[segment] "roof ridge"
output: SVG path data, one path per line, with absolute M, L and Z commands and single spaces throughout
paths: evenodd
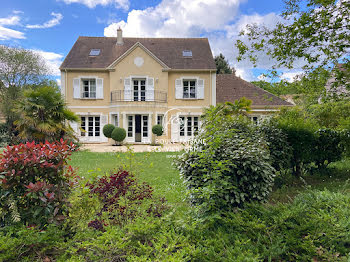
M 208 40 L 208 38 L 206 37 L 187 37 L 189 38 L 181 37 L 122 37 L 125 39 L 165 39 L 174 40 L 172 39 L 181 40 L 188 40 L 186 39 L 195 40 Z M 79 36 L 79 38 L 102 38 L 106 39 L 111 38 L 116 38 L 118 37 L 114 37 L 98 36 Z

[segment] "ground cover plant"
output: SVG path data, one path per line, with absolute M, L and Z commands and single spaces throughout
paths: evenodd
M 184 199 L 185 188 L 176 170 L 172 165 L 173 157 L 182 153 L 126 153 L 120 154 L 79 151 L 73 153 L 70 165 L 78 168 L 77 173 L 84 181 L 102 178 L 108 171 L 127 163 L 130 169 L 139 170 L 134 176 L 141 182 L 147 182 L 154 190 L 154 196 L 165 196 L 170 209 L 161 218 L 147 217 L 137 218 L 133 222 L 122 227 L 118 226 L 105 227 L 105 232 L 88 227 L 88 218 L 96 216 L 95 210 L 102 207 L 95 197 L 90 198 L 89 189 L 85 187 L 73 193 L 72 210 L 71 214 L 88 217 L 84 223 L 68 223 L 66 227 L 50 226 L 43 231 L 32 228 L 26 228 L 18 225 L 0 229 L 0 260 L 7 261 L 54 261 L 117 261 L 262 261 L 266 260 L 291 261 L 345 261 L 350 252 L 348 238 L 349 226 L 348 219 L 350 184 L 345 183 L 350 172 L 350 160 L 344 160 L 331 164 L 328 169 L 333 170 L 328 174 L 304 175 L 304 182 L 292 176 L 275 186 L 267 204 L 260 205 L 250 204 L 243 210 L 237 209 L 218 220 L 204 224 L 192 219 L 190 215 L 190 207 Z M 83 203 L 77 196 L 81 195 L 81 191 L 86 191 L 86 197 Z M 77 201 L 81 203 L 79 210 Z M 323 189 L 329 187 L 329 192 Z

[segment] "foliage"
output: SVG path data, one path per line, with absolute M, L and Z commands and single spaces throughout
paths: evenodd
M 268 145 L 270 154 L 271 164 L 277 171 L 285 170 L 289 169 L 292 152 L 292 147 L 289 145 L 287 136 L 281 129 L 277 127 L 277 122 L 269 118 L 262 122 L 258 127 L 258 132 L 262 133 Z
M 88 226 L 104 232 L 104 227 L 110 225 L 116 225 L 123 226 L 131 222 L 137 218 L 144 215 L 156 217 L 161 217 L 166 207 L 164 198 L 158 200 L 153 197 L 153 188 L 144 182 L 140 184 L 132 173 L 124 170 L 119 170 L 118 172 L 101 178 L 87 185 L 90 189 L 91 194 L 97 195 L 102 204 L 102 208 L 97 214 L 97 218 L 90 222 Z
M 115 129 L 115 126 L 112 124 L 108 124 L 104 126 L 103 129 L 103 133 L 105 137 L 110 138 L 111 138 L 113 130 Z
M 42 227 L 53 221 L 59 221 L 65 218 L 63 215 L 66 210 L 67 197 L 71 190 L 75 180 L 77 178 L 71 166 L 67 166 L 67 162 L 74 146 L 66 143 L 62 139 L 60 142 L 40 144 L 31 143 L 21 144 L 6 148 L 0 155 L 1 159 L 0 166 L 0 220 L 2 225 L 20 222 L 26 225 L 36 225 Z
M 10 141 L 11 139 L 8 133 L 8 125 L 5 123 L 0 123 L 0 147 L 4 147 L 10 144 Z
M 316 121 L 306 114 L 307 113 L 300 108 L 296 107 L 291 109 L 283 108 L 279 113 L 277 120 L 277 127 L 281 129 L 287 136 L 287 140 L 289 144 L 292 148 L 292 156 L 291 160 L 292 170 L 293 174 L 297 176 L 301 176 L 302 172 L 302 168 L 314 161 L 314 146 L 316 142 L 315 133 L 318 129 L 318 125 Z
M 126 130 L 124 128 L 116 127 L 115 128 L 112 133 L 111 136 L 112 139 L 118 142 L 122 142 L 125 139 L 126 135 Z
M 2 45 L 0 45 L 0 111 L 5 118 L 10 128 L 9 131 L 12 132 L 12 124 L 17 118 L 16 113 L 12 110 L 16 102 L 22 98 L 22 91 L 29 85 L 41 83 L 49 72 L 48 68 L 41 56 L 33 51 L 20 48 L 14 48 Z
M 79 121 L 79 119 L 72 111 L 68 110 L 58 88 L 51 86 L 44 86 L 24 91 L 24 99 L 17 102 L 15 109 L 19 117 L 15 122 L 16 128 L 19 132 L 19 136 L 26 141 L 35 141 L 39 142 L 50 141 L 50 142 L 58 140 L 61 138 L 71 138 L 73 135 L 73 131 L 67 123 L 67 121 Z
M 349 116 L 350 108 L 350 101 L 330 101 L 330 102 L 313 105 L 305 109 L 314 118 L 315 118 L 319 125 L 325 128 L 338 129 L 338 130 L 345 129 L 350 129 L 350 125 L 346 126 L 346 122 L 350 121 L 350 114 Z
M 220 103 L 215 106 L 211 106 L 205 109 L 204 115 L 203 117 L 204 125 L 209 124 L 221 117 L 225 116 L 236 115 L 245 115 L 251 112 L 251 110 L 252 100 L 247 99 L 243 97 L 238 100 L 235 100 L 234 103 L 229 102 L 221 103 Z
M 152 128 L 152 133 L 158 136 L 162 136 L 163 132 L 163 126 L 161 125 L 154 125 Z
M 342 136 L 341 132 L 335 130 L 329 129 L 318 129 L 315 134 L 316 138 L 315 146 L 313 149 L 314 157 L 316 165 L 320 168 L 326 167 L 332 162 L 338 161 L 342 159 L 344 149 L 344 145 L 342 143 Z
M 329 66 L 336 65 L 342 60 L 344 63 L 344 68 L 349 72 L 349 59 L 347 50 L 350 46 L 348 29 L 350 24 L 350 5 L 348 0 L 327 0 L 323 1 L 315 0 L 289 0 L 285 2 L 285 11 L 280 15 L 279 20 L 280 20 L 274 28 L 270 29 L 264 25 L 260 26 L 253 24 L 248 25 L 240 34 L 245 37 L 235 42 L 239 52 L 238 60 L 247 58 L 254 63 L 258 62 L 258 53 L 263 52 L 275 60 L 273 69 L 280 68 L 293 68 L 296 64 L 301 62 L 304 64 L 303 68 L 311 71 L 316 68 L 324 68 L 329 70 Z M 335 67 L 336 74 L 336 78 L 335 84 L 349 86 L 349 74 L 344 74 L 340 68 Z
M 275 170 L 270 164 L 269 152 L 262 136 L 257 133 L 253 124 L 242 116 L 219 116 L 214 112 L 216 119 L 214 122 L 205 121 L 204 129 L 194 142 L 190 149 L 183 154 L 176 162 L 176 165 L 184 182 L 188 189 L 189 198 L 192 204 L 199 207 L 201 212 L 205 214 L 213 214 L 222 212 L 226 210 L 231 210 L 238 206 L 240 207 L 249 202 L 256 201 L 262 202 L 266 200 L 272 189 Z M 211 114 L 205 117 L 212 119 Z
M 229 63 L 228 62 L 223 55 L 223 54 L 220 53 L 219 55 L 214 58 L 217 70 L 216 74 L 235 74 L 235 69 L 230 67 Z

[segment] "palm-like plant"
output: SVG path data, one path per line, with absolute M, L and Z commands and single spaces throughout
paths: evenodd
M 79 121 L 78 117 L 73 112 L 68 110 L 58 88 L 51 86 L 42 86 L 24 91 L 24 96 L 23 100 L 17 102 L 14 111 L 20 116 L 15 122 L 16 127 L 19 132 L 19 136 L 24 140 L 41 142 L 48 141 L 54 141 L 64 137 L 69 138 L 74 137 L 72 128 L 69 125 L 67 121 Z

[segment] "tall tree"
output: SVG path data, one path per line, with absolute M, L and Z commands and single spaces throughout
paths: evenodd
M 16 118 L 15 114 L 13 110 L 15 102 L 21 99 L 22 91 L 26 86 L 36 84 L 41 82 L 49 72 L 49 71 L 42 57 L 33 51 L 20 48 L 16 48 L 0 45 L 0 83 L 1 81 L 0 90 L 0 111 L 5 117 L 10 128 L 11 129 Z
M 52 85 L 50 86 L 42 86 L 24 91 L 24 99 L 16 103 L 15 111 L 19 116 L 15 123 L 17 129 L 21 138 L 28 141 L 44 142 L 45 140 L 54 141 L 68 136 L 72 137 L 72 130 L 67 122 L 67 121 L 79 121 L 78 117 L 73 112 L 68 110 L 61 95 L 60 91 L 57 86 Z
M 255 24 L 248 25 L 240 34 L 243 37 L 235 43 L 239 50 L 238 61 L 248 59 L 256 65 L 258 59 L 259 53 L 263 52 L 268 55 L 276 61 L 272 69 L 287 68 L 291 69 L 296 66 L 296 63 L 304 63 L 303 69 L 308 73 L 312 72 L 317 68 L 324 68 L 328 71 L 334 67 L 336 79 L 334 86 L 344 85 L 350 88 L 350 63 L 349 59 L 350 37 L 350 0 L 285 0 L 285 11 L 280 15 L 281 21 L 274 28 L 270 29 L 264 26 L 259 26 Z M 339 70 L 337 66 L 335 66 L 340 62 L 344 63 L 343 70 Z
M 234 74 L 235 72 L 236 71 L 232 68 L 230 66 L 228 62 L 229 61 L 225 59 L 224 55 L 220 53 L 219 55 L 215 57 L 215 61 L 217 70 L 217 74 Z

